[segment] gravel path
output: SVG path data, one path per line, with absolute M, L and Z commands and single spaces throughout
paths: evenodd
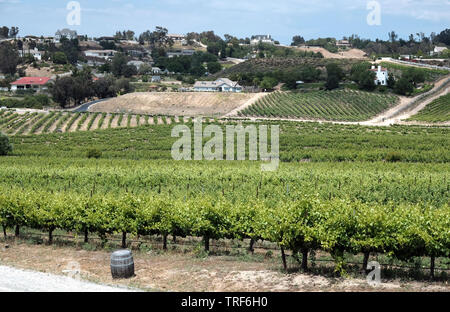
M 0 292 L 128 292 L 133 290 L 126 288 L 112 287 L 79 280 L 64 276 L 53 275 L 45 273 L 21 270 L 5 266 L 0 266 Z

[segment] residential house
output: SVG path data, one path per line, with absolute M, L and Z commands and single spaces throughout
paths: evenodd
M 161 69 L 158 67 L 152 67 L 152 73 L 155 74 L 160 74 L 161 73 Z
M 168 34 L 167 36 L 168 38 L 173 40 L 176 43 L 180 43 L 184 45 L 187 44 L 186 36 L 177 34 Z
M 167 52 L 168 59 L 169 58 L 171 58 L 181 56 L 192 56 L 195 52 L 195 50 L 193 49 L 182 49 L 182 50 L 171 52 Z
M 201 92 L 242 92 L 243 88 L 236 82 L 231 81 L 230 79 L 224 78 L 220 78 L 215 81 L 197 81 L 194 85 L 194 91 Z
M 11 91 L 24 90 L 35 90 L 39 92 L 47 89 L 47 85 L 51 80 L 51 78 L 47 77 L 23 77 L 16 81 L 11 83 Z
M 432 55 L 437 55 L 441 53 L 446 50 L 447 50 L 447 47 L 445 46 L 437 46 L 435 47 L 433 52 L 432 53 L 431 51 Z
M 375 72 L 376 76 L 375 83 L 375 85 L 379 85 L 386 86 L 389 75 L 388 76 L 388 71 L 387 69 L 382 67 L 383 66 L 378 66 L 378 68 L 377 68 L 374 66 L 372 66 L 371 71 Z
M 270 44 L 274 45 L 275 43 L 276 42 L 272 39 L 271 35 L 253 35 L 250 42 L 251 45 L 258 45 L 261 41 L 261 43 Z
M 59 43 L 63 37 L 64 37 L 71 40 L 73 39 L 77 39 L 78 37 L 77 33 L 76 31 L 65 28 L 66 29 L 58 30 L 55 34 L 54 41 L 55 43 Z
M 152 82 L 157 82 L 155 83 L 161 82 L 161 77 L 159 76 L 152 76 L 151 81 Z
M 339 40 L 336 42 L 336 46 L 340 47 L 344 47 L 349 48 L 351 47 L 351 42 L 350 44 L 349 40 L 343 39 L 344 40 Z
M 108 60 L 114 57 L 114 55 L 118 52 L 114 50 L 86 50 L 88 51 L 84 51 L 85 56 L 88 57 L 102 58 L 106 60 Z
M 37 60 L 41 61 L 42 59 L 42 53 L 40 50 L 39 52 L 37 48 L 32 49 L 34 50 L 19 50 L 19 56 L 22 57 L 27 56 L 25 55 L 29 54 L 33 56 L 35 60 Z
M 138 71 L 140 70 L 141 66 L 142 66 L 146 63 L 142 61 L 137 61 L 133 60 L 131 61 L 130 61 L 126 64 L 128 65 L 132 65 L 136 67 Z

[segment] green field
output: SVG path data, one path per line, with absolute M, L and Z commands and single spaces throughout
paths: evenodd
M 338 121 L 365 121 L 387 109 L 395 105 L 398 100 L 397 96 L 377 94 L 351 90 L 338 90 L 336 91 L 319 91 L 302 93 L 286 92 L 279 92 L 273 93 L 261 99 L 257 102 L 239 113 L 240 116 L 283 118 L 297 118 L 327 120 Z
M 449 128 L 400 126 L 380 128 L 346 125 L 282 122 L 280 126 L 280 168 L 274 172 L 263 172 L 258 161 L 175 161 L 171 159 L 171 148 L 176 139 L 171 137 L 172 126 L 168 124 L 67 133 L 50 133 L 39 135 L 17 135 L 11 138 L 15 149 L 10 156 L 0 158 L 0 223 L 4 228 L 25 227 L 49 233 L 49 242 L 53 232 L 58 230 L 100 237 L 104 242 L 112 235 L 122 235 L 125 240 L 151 235 L 201 238 L 207 251 L 211 240 L 262 240 L 276 244 L 297 257 L 316 251 L 328 253 L 334 261 L 336 273 L 343 274 L 346 269 L 346 255 L 375 253 L 410 262 L 419 257 L 434 258 L 441 268 L 447 268 L 446 260 L 450 255 L 450 205 Z M 87 159 L 86 151 L 93 148 L 102 152 L 101 159 Z M 59 113 L 55 113 L 51 118 L 58 119 Z
M 0 110 L 0 131 L 10 135 L 30 135 L 34 134 L 64 132 L 86 130 L 90 131 L 100 129 L 124 127 L 134 127 L 158 123 L 158 119 L 154 116 L 136 115 L 129 114 L 85 113 L 54 112 L 46 113 L 31 113 L 19 114 L 12 111 L 4 110 Z M 173 123 L 176 121 L 171 117 L 164 117 L 160 120 L 166 124 Z M 137 120 L 134 124 L 130 123 L 133 119 Z M 113 125 L 113 120 L 116 123 Z
M 390 154 L 396 154 L 401 162 L 432 163 L 441 163 L 450 161 L 448 150 L 450 145 L 449 128 L 434 128 L 403 126 L 373 128 L 355 125 L 339 125 L 314 123 L 272 122 L 267 125 L 280 124 L 280 158 L 282 162 L 363 161 L 371 162 L 388 160 Z M 60 158 L 84 157 L 88 149 L 96 148 L 102 151 L 104 158 L 115 159 L 171 159 L 171 147 L 177 139 L 171 137 L 172 125 L 148 125 L 130 129 L 123 128 L 67 133 L 53 133 L 38 135 L 18 135 L 11 137 L 15 148 L 12 155 L 23 156 L 55 157 Z M 186 125 L 192 126 L 192 122 Z M 247 125 L 252 123 L 243 123 Z
M 446 122 L 450 121 L 450 94 L 447 94 L 436 99 L 431 103 L 429 104 L 422 110 L 416 115 L 412 116 L 409 120 L 415 121 L 436 122 Z

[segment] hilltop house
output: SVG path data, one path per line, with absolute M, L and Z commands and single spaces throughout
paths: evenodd
M 136 67 L 137 70 L 140 70 L 141 66 L 142 66 L 147 63 L 144 62 L 142 61 L 131 60 L 133 61 L 129 61 L 127 64 L 127 65 L 131 65 Z
M 349 40 L 343 39 L 344 40 L 339 40 L 336 42 L 336 46 L 339 47 L 343 47 L 350 48 L 351 46 L 351 42 L 350 44 Z
M 35 90 L 39 92 L 47 89 L 46 85 L 49 81 L 50 83 L 51 78 L 45 77 L 23 77 L 16 81 L 11 83 L 11 91 L 24 90 Z
M 34 58 L 35 59 L 41 61 L 42 59 L 42 52 L 38 51 L 37 47 L 32 50 L 19 50 L 19 56 L 22 57 L 26 56 L 28 54 L 32 55 Z
M 441 53 L 446 50 L 447 50 L 447 47 L 445 46 L 437 46 L 433 49 L 435 50 L 429 53 L 432 55 L 437 55 Z
M 182 50 L 171 52 L 167 52 L 168 59 L 169 58 L 171 58 L 179 56 L 192 56 L 195 52 L 195 50 L 191 49 L 182 49 Z
M 251 45 L 258 45 L 261 41 L 261 43 L 270 44 L 274 45 L 275 43 L 276 42 L 272 39 L 271 35 L 253 35 L 250 42 Z
M 106 60 L 108 60 L 114 57 L 114 55 L 118 52 L 114 50 L 86 50 L 88 51 L 84 51 L 85 56 L 88 57 L 102 58 Z
M 174 42 L 178 42 L 182 44 L 187 44 L 186 36 L 177 34 L 168 34 L 167 36 L 168 38 L 173 40 Z
M 389 75 L 388 76 L 388 71 L 387 69 L 382 67 L 383 66 L 378 66 L 378 68 L 377 68 L 374 66 L 372 66 L 371 71 L 376 73 L 375 85 L 379 85 L 386 86 Z
M 231 81 L 230 79 L 224 78 L 220 78 L 215 81 L 197 81 L 194 85 L 194 91 L 201 92 L 242 92 L 243 88 L 236 82 Z
M 55 34 L 54 41 L 55 43 L 59 43 L 62 38 L 64 37 L 70 40 L 79 38 L 76 31 L 65 28 L 66 29 L 58 30 Z

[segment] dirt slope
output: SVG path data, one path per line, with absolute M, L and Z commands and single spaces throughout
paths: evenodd
M 316 53 L 321 52 L 325 59 L 326 58 L 347 59 L 360 59 L 365 58 L 366 53 L 364 51 L 357 49 L 352 49 L 345 51 L 336 53 L 332 53 L 325 49 L 320 47 L 298 47 L 297 49 L 304 51 L 312 51 Z
M 188 92 L 184 93 L 174 92 L 148 93 L 141 92 L 129 94 L 93 105 L 89 109 L 90 112 L 118 112 L 138 114 L 167 115 L 172 116 L 176 115 L 181 116 L 196 116 L 200 115 L 211 116 L 221 116 L 239 107 L 257 95 L 255 94 L 233 93 Z

